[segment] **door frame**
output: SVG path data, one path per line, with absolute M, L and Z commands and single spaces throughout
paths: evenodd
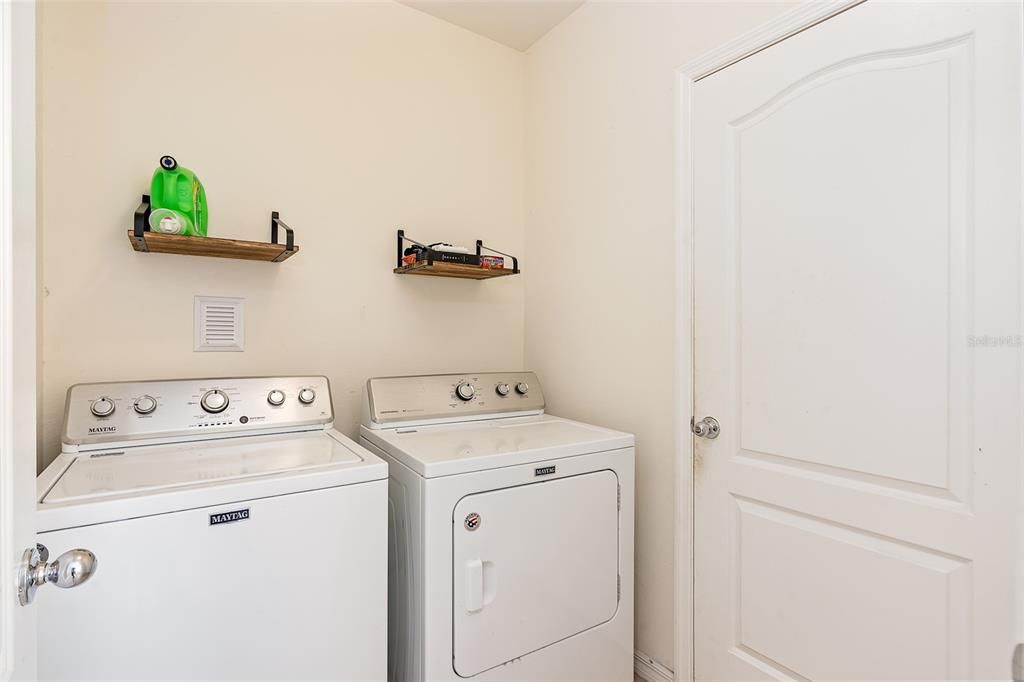
M 690 417 L 694 416 L 693 296 L 693 208 L 691 122 L 693 87 L 698 81 L 835 16 L 868 0 L 809 0 L 729 42 L 677 68 L 676 72 L 675 151 L 675 214 L 675 352 L 674 363 L 675 397 L 675 453 L 674 622 L 674 680 L 694 680 L 694 584 L 693 579 L 694 539 L 694 477 L 693 438 L 690 428 Z
M 36 103 L 36 0 L 0 3 L 0 581 L 0 680 L 36 678 L 35 609 L 19 607 L 15 591 L 17 564 L 23 550 L 35 543 L 35 527 L 15 518 L 34 510 L 37 447 L 37 390 L 39 374 L 37 356 Z
M 13 591 L 15 567 L 9 561 L 16 551 L 13 545 L 13 443 L 11 428 L 13 421 L 11 406 L 13 356 L 12 347 L 13 335 L 9 312 L 13 301 L 12 250 L 11 171 L 13 165 L 11 151 L 12 134 L 10 122 L 11 110 L 11 4 L 5 2 L 0 8 L 0 133 L 0 559 L 0 662 L 0 679 L 7 680 L 12 672 L 11 654 L 14 645 L 13 628 L 15 604 Z

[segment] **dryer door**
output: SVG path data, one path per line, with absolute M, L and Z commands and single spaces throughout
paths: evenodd
M 618 606 L 618 477 L 608 470 L 471 495 L 461 499 L 455 508 L 453 519 L 453 602 L 454 669 L 460 676 L 469 677 L 611 620 Z

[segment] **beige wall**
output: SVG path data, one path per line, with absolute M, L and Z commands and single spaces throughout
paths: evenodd
M 523 277 L 484 282 L 393 276 L 395 228 L 404 225 L 414 238 L 472 243 L 477 236 L 510 253 L 522 252 L 524 214 L 524 55 L 397 3 L 43 3 L 39 9 L 39 175 L 42 258 L 42 458 L 46 463 L 58 452 L 64 392 L 74 382 L 210 375 L 325 372 L 332 382 L 339 429 L 354 434 L 363 382 L 370 375 L 422 372 L 515 369 L 523 365 Z M 283 265 L 135 253 L 124 235 L 158 160 L 165 153 L 198 172 L 209 193 L 212 236 L 266 240 L 272 209 L 294 228 L 303 251 Z M 245 296 L 247 348 L 244 353 L 193 353 L 193 295 Z
M 530 367 L 540 373 L 552 412 L 637 433 L 637 647 L 671 668 L 673 661 L 673 445 L 672 438 L 674 69 L 787 7 L 779 3 L 587 3 L 525 55 L 393 3 L 41 3 L 39 16 L 39 176 L 42 259 L 43 460 L 57 452 L 65 389 L 73 382 L 223 374 L 325 372 L 332 380 L 340 428 L 353 434 L 364 378 L 380 374 Z M 213 235 L 266 240 L 271 209 L 296 229 L 302 253 L 281 265 L 134 253 L 124 234 L 159 156 L 169 152 L 201 175 L 210 195 Z M 525 250 L 524 275 L 486 283 L 398 277 L 391 275 L 394 229 L 401 224 L 415 237 L 470 242 L 478 236 L 511 253 Z M 246 297 L 247 349 L 243 354 L 192 352 L 192 299 L 197 293 Z
M 551 412 L 634 432 L 637 438 L 637 648 L 669 668 L 673 667 L 673 419 L 688 419 L 673 410 L 674 93 L 676 68 L 790 7 L 782 3 L 687 2 L 619 3 L 588 2 L 528 51 L 527 102 L 527 191 L 526 364 L 541 375 Z

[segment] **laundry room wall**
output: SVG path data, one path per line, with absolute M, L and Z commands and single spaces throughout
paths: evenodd
M 65 390 L 77 382 L 205 376 L 325 373 L 332 382 L 338 428 L 355 434 L 363 384 L 369 376 L 443 371 L 520 369 L 523 364 L 523 276 L 483 282 L 393 275 L 396 227 L 403 226 L 414 239 L 472 244 L 476 237 L 512 254 L 522 252 L 524 225 L 524 54 L 397 3 L 41 2 L 38 8 L 38 118 L 42 309 L 42 466 L 58 452 Z M 209 193 L 211 236 L 267 240 L 272 209 L 294 228 L 301 252 L 283 264 L 135 253 L 126 236 L 134 211 L 163 153 L 198 172 Z M 239 353 L 193 353 L 193 298 L 196 294 L 245 297 L 246 349 Z
M 633 432 L 637 437 L 636 604 L 636 647 L 662 666 L 673 669 L 674 420 L 689 418 L 674 411 L 674 254 L 675 69 L 793 6 L 787 2 L 588 2 L 549 33 L 528 51 L 527 134 L 527 216 L 526 247 L 531 271 L 526 281 L 526 365 L 539 373 L 551 412 Z

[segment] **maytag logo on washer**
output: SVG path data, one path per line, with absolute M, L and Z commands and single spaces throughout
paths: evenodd
M 209 525 L 211 526 L 250 519 L 250 508 L 243 509 L 226 512 L 217 513 L 209 515 Z
M 115 426 L 103 426 L 99 427 L 89 427 L 87 431 L 91 434 L 95 434 L 115 432 L 118 428 Z

